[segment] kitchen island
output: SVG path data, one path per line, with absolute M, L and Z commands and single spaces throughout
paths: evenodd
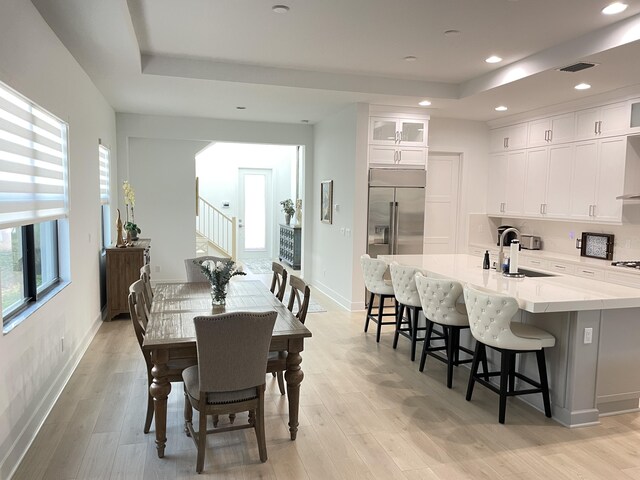
M 514 320 L 535 325 L 553 334 L 556 338 L 556 345 L 546 350 L 553 418 L 562 424 L 573 427 L 598 423 L 599 415 L 637 411 L 640 397 L 640 297 L 640 289 L 552 272 L 543 277 L 508 278 L 493 270 L 482 270 L 482 258 L 463 254 L 442 255 L 390 255 L 378 257 L 388 262 L 396 261 L 400 264 L 417 267 L 429 275 L 454 279 L 464 284 L 468 283 L 517 298 L 521 310 Z M 537 378 L 535 354 L 522 355 L 517 369 L 526 375 Z M 542 411 L 542 402 L 539 395 L 518 397 Z M 465 343 L 471 345 L 471 336 L 466 336 Z

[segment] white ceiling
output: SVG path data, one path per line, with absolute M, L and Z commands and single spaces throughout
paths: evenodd
M 314 123 L 351 102 L 412 106 L 426 97 L 434 103 L 427 110 L 431 115 L 484 120 L 499 118 L 495 105 L 508 104 L 510 115 L 640 83 L 640 0 L 628 0 L 629 8 L 618 16 L 604 16 L 599 12 L 608 2 L 597 0 L 339 0 L 179 0 L 31 0 L 41 14 L 117 111 L 297 123 L 304 119 Z M 560 73 L 554 69 L 581 60 L 593 60 L 601 65 L 577 74 Z M 280 1 L 291 7 L 287 14 L 275 14 L 270 7 Z M 574 84 L 588 82 L 594 87 L 586 93 L 573 90 Z M 505 60 L 499 64 L 489 65 L 483 59 L 495 53 Z M 448 38 L 442 32 L 454 29 L 462 34 Z M 409 54 L 418 58 L 411 63 L 402 59 Z

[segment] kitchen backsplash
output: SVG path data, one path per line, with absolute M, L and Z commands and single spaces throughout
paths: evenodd
M 614 254 L 614 260 L 640 260 L 640 223 L 620 225 L 604 225 L 585 223 L 576 223 L 561 221 L 537 220 L 527 219 L 491 218 L 484 214 L 469 214 L 469 244 L 497 244 L 497 227 L 501 225 L 508 225 L 515 226 L 522 233 L 540 236 L 542 240 L 542 250 L 580 257 L 580 250 L 576 248 L 576 239 L 581 238 L 581 232 L 609 233 L 615 235 Z

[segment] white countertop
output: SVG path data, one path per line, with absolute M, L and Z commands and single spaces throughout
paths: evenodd
M 534 313 L 597 310 L 640 307 L 640 289 L 590 279 L 550 272 L 554 276 L 517 279 L 508 278 L 493 270 L 482 270 L 482 257 L 463 254 L 437 254 L 435 255 L 386 255 L 378 257 L 388 262 L 395 261 L 401 264 L 416 267 L 433 276 L 451 278 L 462 283 L 468 283 L 515 297 L 518 301 L 521 309 Z M 542 270 L 536 268 L 524 267 L 533 270 Z

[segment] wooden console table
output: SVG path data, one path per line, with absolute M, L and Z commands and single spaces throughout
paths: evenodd
M 107 294 L 107 321 L 111 320 L 114 316 L 124 313 L 128 313 L 128 300 L 129 286 L 135 281 L 140 279 L 140 268 L 144 265 L 150 263 L 150 239 L 140 239 L 134 243 L 134 246 L 123 248 L 118 248 L 114 246 L 106 248 L 106 272 Z

